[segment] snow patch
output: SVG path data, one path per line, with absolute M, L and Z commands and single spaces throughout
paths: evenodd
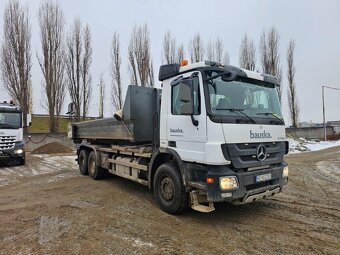
M 338 146 L 340 146 L 340 140 L 336 141 L 327 141 L 311 140 L 307 140 L 303 138 L 294 139 L 290 138 L 288 138 L 290 149 L 290 153 L 296 153 L 310 151 L 317 151 L 321 150 Z
M 114 237 L 119 238 L 130 243 L 134 247 L 147 247 L 151 248 L 154 247 L 154 244 L 150 243 L 152 242 L 147 242 L 143 241 L 140 239 L 131 237 L 121 236 L 114 234 L 113 235 Z

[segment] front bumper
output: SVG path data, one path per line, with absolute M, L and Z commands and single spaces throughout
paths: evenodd
M 18 160 L 20 160 L 25 159 L 25 155 L 24 144 L 25 146 L 24 142 L 16 142 L 14 148 L 10 149 L 8 149 L 0 150 L 0 161 Z M 21 149 L 22 151 L 22 153 L 16 153 L 17 149 L 18 150 Z
M 288 178 L 282 178 L 283 168 L 288 165 L 284 162 L 277 166 L 259 170 L 246 172 L 235 172 L 231 170 L 229 166 L 214 168 L 210 169 L 206 174 L 206 178 L 213 178 L 215 182 L 206 185 L 207 200 L 210 202 L 219 202 L 228 201 L 237 204 L 247 203 L 252 202 L 260 198 L 271 196 L 278 193 L 282 191 L 284 185 L 288 184 Z M 219 185 L 219 178 L 226 176 L 236 176 L 238 180 L 238 188 L 234 190 L 228 191 L 222 191 Z M 265 181 L 259 182 L 256 181 L 256 176 L 262 175 L 271 173 L 271 179 Z

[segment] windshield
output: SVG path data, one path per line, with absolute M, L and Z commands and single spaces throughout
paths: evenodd
M 14 113 L 4 112 L 6 113 L 0 112 L 0 129 L 17 129 L 21 128 L 21 113 Z
M 244 77 L 238 77 L 232 81 L 223 81 L 221 76 L 208 80 L 208 88 L 210 107 L 211 113 L 216 116 L 226 117 L 227 122 L 238 122 L 241 119 L 250 119 L 252 123 L 273 124 L 284 124 L 283 121 L 279 100 L 276 88 L 274 84 Z M 219 73 L 210 71 L 206 73 L 208 79 Z

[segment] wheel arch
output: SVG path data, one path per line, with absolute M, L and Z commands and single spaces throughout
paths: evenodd
M 98 149 L 96 145 L 86 144 L 80 144 L 77 150 L 77 154 L 78 154 L 77 156 L 79 157 L 79 154 L 81 150 L 87 150 L 88 154 L 88 155 L 93 151 L 94 151 L 96 158 L 97 163 L 101 163 L 99 161 L 99 154 Z
M 154 153 L 151 159 L 149 166 L 148 176 L 149 184 L 149 189 L 153 190 L 153 181 L 155 174 L 155 173 L 159 166 L 165 163 L 169 162 L 173 162 L 177 167 L 180 173 L 183 185 L 186 186 L 186 185 L 185 164 L 183 162 L 177 152 L 171 149 L 160 149 L 155 153 Z

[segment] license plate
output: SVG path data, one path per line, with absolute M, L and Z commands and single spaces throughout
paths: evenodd
M 256 176 L 256 182 L 261 182 L 266 181 L 271 179 L 272 177 L 271 173 L 269 173 L 265 174 Z

